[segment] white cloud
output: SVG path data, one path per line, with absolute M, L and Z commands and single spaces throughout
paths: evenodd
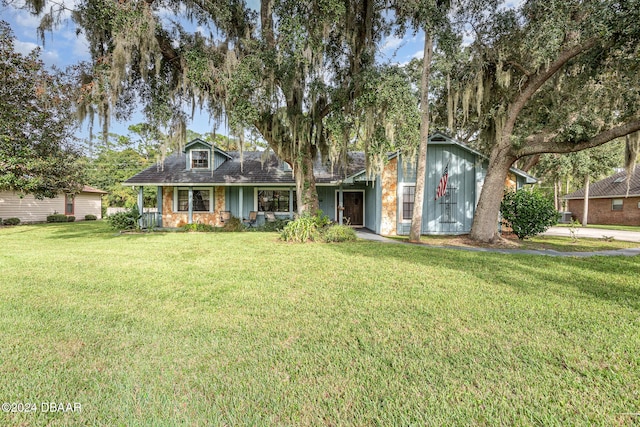
M 387 37 L 381 49 L 382 51 L 386 51 L 395 49 L 399 47 L 403 42 L 403 39 L 393 35 L 388 37 Z
M 29 54 L 35 49 L 39 47 L 37 44 L 30 42 L 24 42 L 16 39 L 14 42 L 15 50 L 19 53 L 23 55 L 27 55 Z
M 422 49 L 414 53 L 411 57 L 411 59 L 422 59 L 424 55 L 424 49 Z

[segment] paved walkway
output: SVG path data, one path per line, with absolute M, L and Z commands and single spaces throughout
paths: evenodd
M 640 242 L 640 232 L 626 231 L 591 228 L 587 228 L 577 227 L 576 238 L 602 238 L 603 236 L 612 237 L 616 240 L 635 242 Z M 571 237 L 569 227 L 552 227 L 544 233 L 544 235 L 555 236 L 564 236 Z
M 425 247 L 460 250 L 475 252 L 489 252 L 494 253 L 517 254 L 543 255 L 561 257 L 581 257 L 604 256 L 635 256 L 640 255 L 640 247 L 636 248 L 601 251 L 579 252 L 563 252 L 552 250 L 535 250 L 513 249 L 471 247 L 424 245 Z M 411 244 L 406 241 L 393 239 L 378 235 L 366 229 L 357 229 L 356 232 L 357 237 L 366 240 L 384 243 L 397 244 Z M 594 230 L 594 237 L 599 238 L 604 235 L 597 232 L 608 231 L 612 230 L 590 229 L 583 230 Z M 544 234 L 552 232 L 552 229 L 561 229 L 564 227 L 553 227 Z M 640 239 L 640 233 L 630 232 L 622 232 L 629 233 L 638 234 Z M 592 237 L 579 234 L 578 237 Z M 610 234 L 603 234 L 609 237 Z M 559 236 L 565 234 L 555 234 Z M 627 240 L 622 238 L 618 240 Z

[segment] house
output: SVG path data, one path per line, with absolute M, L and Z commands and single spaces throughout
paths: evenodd
M 239 218 L 247 218 L 252 210 L 258 212 L 258 223 L 264 222 L 264 212 L 273 212 L 279 217 L 291 218 L 296 211 L 295 182 L 290 167 L 275 156 L 259 152 L 244 152 L 242 162 L 238 152 L 226 152 L 199 139 L 195 139 L 186 145 L 181 152 L 172 154 L 162 163 L 147 169 L 127 180 L 124 185 L 137 187 L 141 206 L 143 186 L 158 187 L 157 207 L 159 212 L 156 222 L 164 227 L 176 227 L 190 223 L 221 224 L 221 212 L 226 211 Z M 331 220 L 369 229 L 383 235 L 405 235 L 409 233 L 416 177 L 415 166 L 397 154 L 391 154 L 381 174 L 373 178 L 366 176 L 364 153 L 353 152 L 349 154 L 346 168 L 332 167 L 317 160 L 314 166 L 320 208 Z M 486 172 L 488 162 L 480 153 L 441 133 L 435 133 L 429 140 L 425 203 L 422 228 L 423 234 L 463 234 L 469 232 Z M 513 168 L 509 176 L 510 185 L 518 188 L 536 180 L 525 173 Z M 448 182 L 446 194 L 436 200 L 435 193 L 445 167 L 448 167 Z
M 591 224 L 612 225 L 640 225 L 640 167 L 635 167 L 627 194 L 627 175 L 625 171 L 619 172 L 600 181 L 594 183 L 589 186 L 589 197 L 587 222 Z M 580 189 L 563 197 L 568 200 L 568 209 L 571 213 L 573 218 L 581 221 L 583 217 L 585 189 Z
M 64 194 L 63 193 L 54 198 L 47 198 L 40 200 L 31 195 L 24 195 L 17 192 L 9 191 L 0 191 L 0 218 L 4 219 L 9 218 L 16 217 L 20 219 L 22 223 L 46 222 L 46 217 L 54 213 L 63 213 L 68 216 L 75 216 L 76 220 L 84 220 L 85 216 L 89 214 L 94 215 L 101 220 L 101 196 L 107 192 L 85 185 L 80 193 L 74 195 Z

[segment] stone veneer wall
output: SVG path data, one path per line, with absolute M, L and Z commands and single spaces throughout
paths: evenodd
M 389 161 L 383 170 L 381 180 L 382 203 L 381 208 L 382 210 L 380 232 L 383 235 L 397 235 L 397 209 L 398 211 L 397 200 L 398 167 L 397 157 Z
M 180 227 L 188 223 L 188 212 L 174 212 L 173 207 L 174 187 L 163 187 L 163 211 L 162 215 L 163 227 Z M 193 223 L 198 223 L 207 224 L 215 226 L 221 226 L 220 219 L 220 211 L 225 210 L 225 187 L 214 187 L 214 213 L 193 212 Z

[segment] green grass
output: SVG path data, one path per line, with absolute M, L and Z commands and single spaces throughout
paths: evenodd
M 611 230 L 628 231 L 636 232 L 640 232 L 640 226 L 636 226 L 614 225 L 598 225 L 588 224 L 586 228 L 591 228 Z M 558 224 L 555 226 L 562 227 L 569 227 L 571 224 Z M 578 229 L 582 227 L 579 225 Z
M 274 233 L 158 233 L 116 236 L 101 222 L 12 227 L 0 229 L 0 373 L 0 394 L 2 402 L 81 402 L 82 413 L 0 413 L 0 425 L 125 425 L 129 426 L 224 425 L 632 425 L 640 420 L 640 369 L 640 288 L 637 257 L 566 258 L 469 252 L 367 242 L 299 245 L 280 243 Z

